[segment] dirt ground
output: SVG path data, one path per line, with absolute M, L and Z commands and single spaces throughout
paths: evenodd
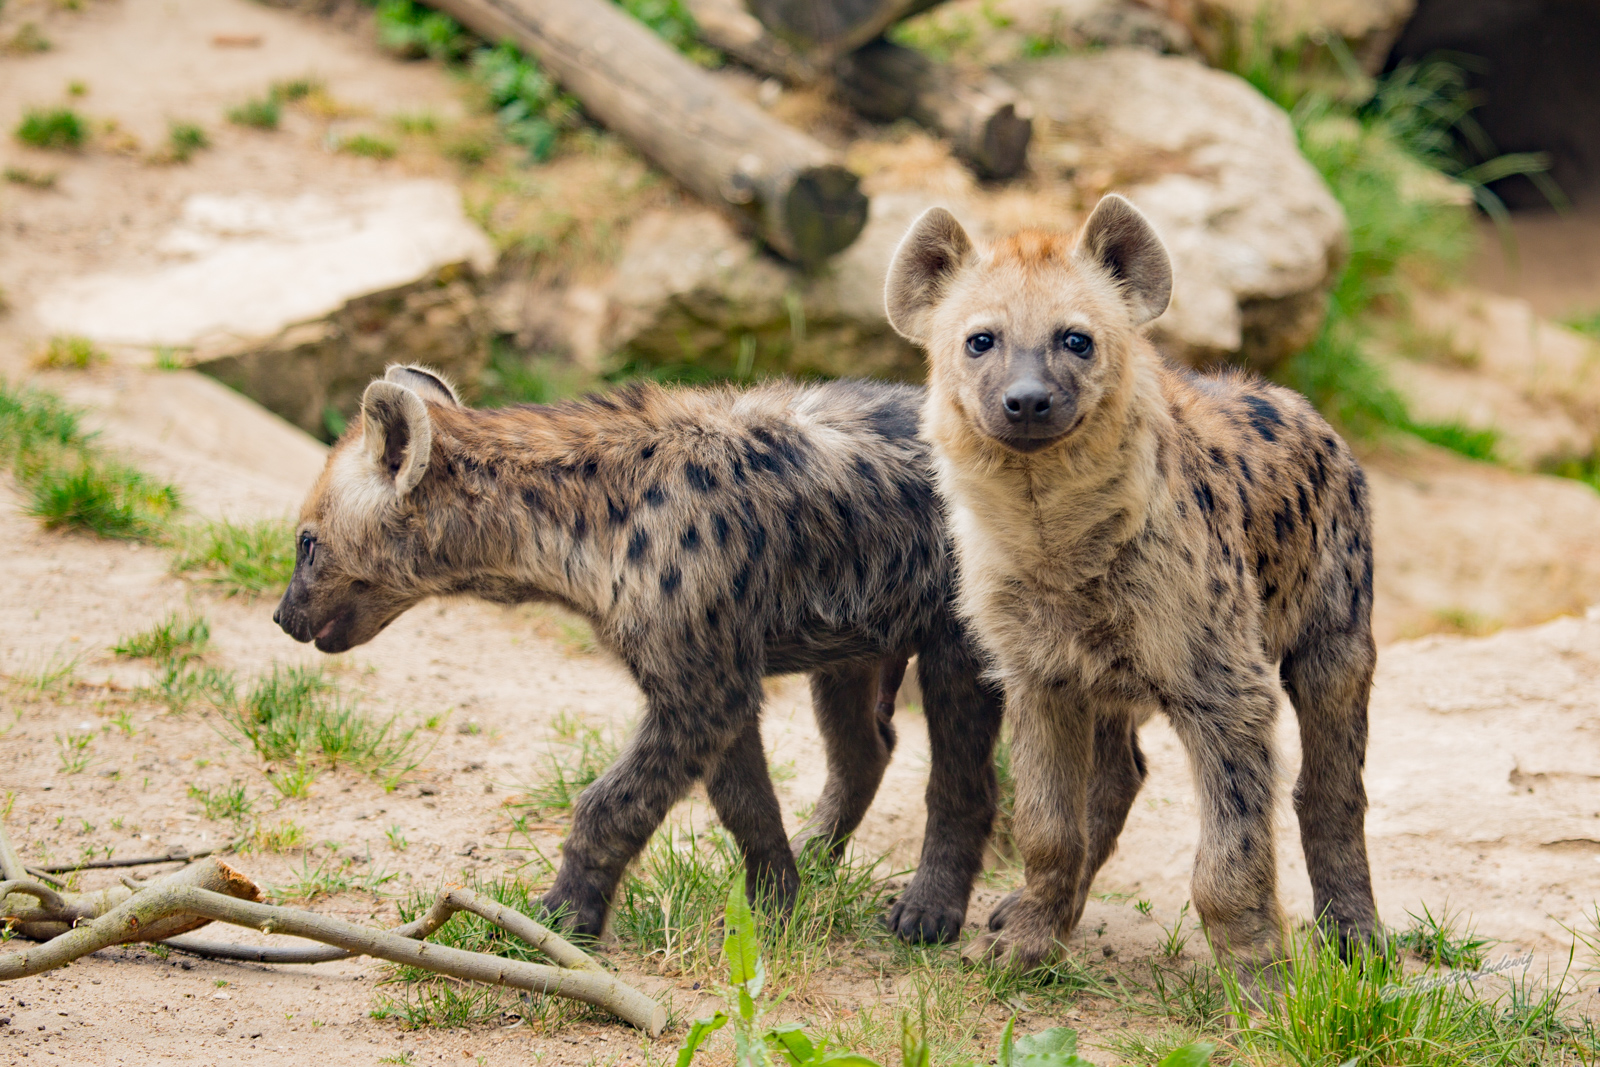
M 1575 482 L 1521 475 L 1428 450 L 1368 457 L 1377 508 L 1379 676 L 1372 707 L 1369 838 L 1381 916 L 1396 927 L 1424 907 L 1468 913 L 1480 931 L 1559 963 L 1600 888 L 1600 612 L 1600 497 Z M 393 62 L 361 35 L 243 0 L 89 0 L 76 12 L 46 0 L 12 0 L 0 17 L 0 37 L 33 20 L 56 45 L 50 52 L 0 59 L 0 129 L 11 130 L 25 106 L 66 102 L 69 81 L 87 83 L 75 106 L 139 142 L 104 131 L 90 151 L 66 157 L 0 143 L 0 163 L 60 173 L 53 190 L 0 185 L 0 281 L 14 310 L 0 318 L 0 375 L 23 376 L 38 338 L 28 307 L 60 278 L 156 263 L 155 243 L 191 192 L 338 193 L 383 178 L 442 171 L 436 160 L 359 160 L 327 150 L 328 124 L 398 111 L 458 112 L 459 89 L 432 67 Z M 46 700 L 1 688 L 0 799 L 15 794 L 6 824 L 29 860 L 66 862 L 91 847 L 127 856 L 222 844 L 230 826 L 204 819 L 186 790 L 241 780 L 265 808 L 271 795 L 257 763 L 203 716 L 174 717 L 130 698 L 150 668 L 112 659 L 110 645 L 176 609 L 204 613 L 212 625 L 215 664 L 246 674 L 320 659 L 271 624 L 271 600 L 227 599 L 169 574 L 164 550 L 47 533 L 22 514 L 9 481 L 0 482 L 0 674 L 13 681 L 71 659 L 83 684 Z M 504 801 L 541 774 L 561 714 L 620 734 L 641 702 L 622 668 L 582 649 L 549 613 L 453 602 L 415 608 L 374 643 L 330 662 L 371 709 L 412 724 L 445 715 L 419 773 L 392 794 L 362 775 L 333 773 L 268 817 L 303 824 L 319 859 L 369 877 L 393 873 L 381 897 L 355 891 L 316 901 L 315 909 L 361 921 L 393 922 L 395 897 L 471 870 L 493 875 L 560 852 L 561 821 L 514 838 Z M 0 1063 L 194 1063 L 371 1064 L 409 1052 L 414 1063 L 647 1063 L 671 1058 L 675 1036 L 653 1043 L 620 1025 L 587 1023 L 547 1033 L 529 1027 L 411 1032 L 369 1015 L 382 967 L 367 960 L 297 968 L 211 963 L 120 948 L 0 991 Z M 323 461 L 321 446 L 208 379 L 123 365 L 40 380 L 88 407 L 107 444 L 182 488 L 195 514 L 241 518 L 291 514 Z M 1150 957 L 1185 899 L 1198 823 L 1187 768 L 1171 731 L 1155 722 L 1143 737 L 1152 772 L 1115 856 L 1102 874 L 1074 946 L 1130 966 Z M 898 753 L 855 847 L 899 870 L 916 862 L 928 749 L 919 716 L 905 709 Z M 766 732 L 773 762 L 794 772 L 778 786 L 790 824 L 822 787 L 821 750 L 801 678 L 772 682 Z M 229 127 L 221 111 L 276 80 L 310 73 L 358 115 L 329 121 L 290 113 L 276 134 Z M 1287 798 L 1298 757 L 1291 711 L 1284 709 L 1279 853 L 1284 900 L 1302 918 L 1311 904 Z M 817 1011 L 846 1012 L 865 999 L 895 1006 L 907 991 L 862 971 L 818 992 Z M 215 144 L 184 167 L 148 163 L 170 117 L 204 122 Z M 710 1006 L 692 984 L 630 969 L 623 973 L 691 1019 Z M 284 885 L 302 873 L 302 853 L 253 852 L 237 863 L 264 883 Z M 1089 1045 L 1119 1022 L 1091 1003 L 1024 1026 L 1077 1025 Z M 93 763 L 80 774 L 62 773 L 56 736 L 94 730 Z M 978 923 L 1017 875 L 1002 865 L 982 882 L 968 918 Z M 1486 637 L 1420 636 L 1466 614 L 1502 631 Z M 673 819 L 707 827 L 710 809 L 690 799 Z M 130 733 L 111 724 L 127 710 Z

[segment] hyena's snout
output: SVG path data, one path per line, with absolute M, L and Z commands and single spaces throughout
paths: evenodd
M 1030 377 L 1013 383 L 1003 394 L 1001 402 L 1006 420 L 1014 426 L 1024 426 L 1034 423 L 1048 423 L 1055 400 L 1054 390 L 1050 386 L 1036 378 Z
M 312 631 L 311 623 L 303 606 L 292 601 L 292 588 L 283 596 L 273 614 L 273 621 L 287 634 L 302 643 L 311 641 L 314 635 Z

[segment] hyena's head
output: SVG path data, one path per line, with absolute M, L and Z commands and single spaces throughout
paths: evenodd
M 392 366 L 384 379 L 372 382 L 363 395 L 359 417 L 330 452 L 326 465 L 303 505 L 296 530 L 296 561 L 292 579 L 274 615 L 274 621 L 299 642 L 313 642 L 322 652 L 338 653 L 370 640 L 397 617 L 431 592 L 428 562 L 420 548 L 416 490 L 428 468 L 434 438 L 428 405 L 459 407 L 459 401 L 447 381 L 422 368 Z
M 886 304 L 891 325 L 929 353 L 931 399 L 979 435 L 1014 453 L 1035 453 L 1065 441 L 1094 422 L 1097 409 L 1127 381 L 1142 350 L 1136 330 L 1165 311 L 1172 291 L 1168 252 L 1145 217 L 1123 197 L 1108 194 L 1095 208 L 1076 240 L 1059 233 L 1023 231 L 988 247 L 976 247 L 954 217 L 942 208 L 931 208 L 915 222 L 894 255 L 887 279 Z

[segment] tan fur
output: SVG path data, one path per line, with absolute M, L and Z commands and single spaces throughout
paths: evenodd
M 977 250 L 942 217 L 918 221 L 890 271 L 890 319 L 927 345 L 931 380 L 922 433 L 934 445 L 937 483 L 949 506 L 960 572 L 959 605 L 1006 687 L 1017 784 L 1018 841 L 1027 865 L 1026 887 L 1003 903 L 969 954 L 1030 965 L 1050 955 L 1078 921 L 1094 872 L 1109 855 L 1143 776 L 1136 725 L 1158 709 L 1168 715 L 1190 754 L 1204 810 L 1192 895 L 1214 943 L 1249 965 L 1274 957 L 1282 937 L 1273 852 L 1273 727 L 1281 679 L 1296 707 L 1306 757 L 1295 798 L 1319 916 L 1345 940 L 1371 934 L 1375 920 L 1362 826 L 1366 706 L 1372 666 L 1370 525 L 1363 474 L 1347 448 L 1301 396 L 1237 374 L 1203 377 L 1165 366 L 1136 328 L 1164 310 L 1171 287 L 1170 264 L 1154 231 L 1125 200 L 1104 200 L 1077 239 L 1029 231 Z

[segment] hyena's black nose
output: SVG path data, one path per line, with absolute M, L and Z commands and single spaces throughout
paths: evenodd
M 281 606 L 275 609 L 272 619 L 273 622 L 281 626 Z
M 1053 398 L 1050 390 L 1041 382 L 1030 379 L 1013 384 L 1001 398 L 1006 416 L 1011 423 L 1018 424 L 1049 419 Z

